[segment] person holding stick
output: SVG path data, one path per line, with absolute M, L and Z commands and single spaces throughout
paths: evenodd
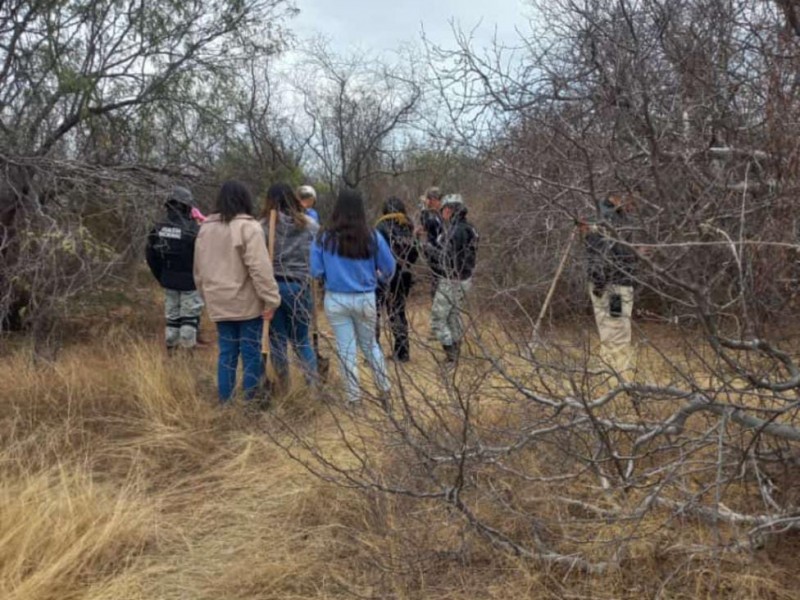
M 600 340 L 600 357 L 609 366 L 620 373 L 631 369 L 633 363 L 631 318 L 634 298 L 634 266 L 637 258 L 634 249 L 618 237 L 627 222 L 627 214 L 631 208 L 631 202 L 622 196 L 612 194 L 600 202 L 599 209 L 601 220 L 598 224 L 582 224 L 585 242 L 589 283 L 588 288 Z
M 306 383 L 311 386 L 316 386 L 318 377 L 317 358 L 310 340 L 309 331 L 313 310 L 309 258 L 311 246 L 320 226 L 305 213 L 291 187 L 285 183 L 276 183 L 268 189 L 261 219 L 269 244 L 268 217 L 271 210 L 277 211 L 273 261 L 274 274 L 278 285 L 281 301 L 270 324 L 269 341 L 273 367 L 278 379 L 279 390 L 286 391 L 289 385 L 289 371 L 288 346 L 290 342 L 301 364 Z
M 194 280 L 206 304 L 209 316 L 217 325 L 219 354 L 218 361 L 218 391 L 220 402 L 224 404 L 230 401 L 234 393 L 238 363 L 241 354 L 243 367 L 243 393 L 246 400 L 252 400 L 256 397 L 263 373 L 261 350 L 263 322 L 270 319 L 281 302 L 278 285 L 275 279 L 262 228 L 253 215 L 253 199 L 247 187 L 238 181 L 229 180 L 222 185 L 218 193 L 215 212 L 209 216 L 200 229 L 195 246 Z

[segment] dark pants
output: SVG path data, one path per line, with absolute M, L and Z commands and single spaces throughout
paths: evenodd
M 232 398 L 236 382 L 236 374 L 240 353 L 242 358 L 243 372 L 243 379 L 242 386 L 245 399 L 251 399 L 256 395 L 263 372 L 261 349 L 263 322 L 261 316 L 254 319 L 243 321 L 222 321 L 217 323 L 219 355 L 218 364 L 218 388 L 220 401 L 224 403 Z
M 290 341 L 301 362 L 307 384 L 317 383 L 317 359 L 309 335 L 310 324 L 313 307 L 309 283 L 290 281 L 278 281 L 281 303 L 276 311 L 270 325 L 269 337 L 272 355 L 272 364 L 283 388 L 288 390 L 289 378 L 289 368 L 288 345 Z
M 413 282 L 411 272 L 401 271 L 394 276 L 388 285 L 379 287 L 377 291 L 377 299 L 379 309 L 376 324 L 376 337 L 380 339 L 380 315 L 385 311 L 388 317 L 393 339 L 393 357 L 402 360 L 407 360 L 409 356 L 408 322 L 406 312 L 406 302 Z

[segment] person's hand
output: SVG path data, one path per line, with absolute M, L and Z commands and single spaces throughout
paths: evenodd
M 271 321 L 275 313 L 275 309 L 268 309 L 270 310 L 265 310 L 262 314 L 263 319 L 268 322 Z
M 421 225 L 417 225 L 414 230 L 414 234 L 416 237 L 421 238 L 425 235 L 425 230 Z

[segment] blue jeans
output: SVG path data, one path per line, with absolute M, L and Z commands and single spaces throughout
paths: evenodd
M 242 358 L 243 370 L 243 381 L 242 386 L 245 399 L 251 399 L 256 395 L 263 371 L 263 367 L 261 355 L 261 346 L 263 323 L 262 316 L 254 319 L 243 321 L 225 321 L 217 322 L 219 356 L 218 361 L 218 389 L 220 401 L 224 403 L 232 398 L 236 383 L 236 374 L 240 353 Z
M 289 340 L 302 364 L 305 379 L 309 385 L 317 382 L 317 359 L 309 337 L 309 328 L 313 309 L 310 283 L 278 281 L 281 300 L 281 304 L 275 313 L 270 325 L 269 338 L 271 350 L 272 364 L 282 385 L 288 388 L 289 362 L 287 349 Z
M 372 370 L 376 386 L 381 392 L 389 392 L 390 386 L 381 349 L 375 337 L 375 330 L 377 314 L 375 293 L 339 293 L 326 291 L 324 303 L 326 314 L 330 325 L 334 332 L 343 379 L 346 383 L 348 401 L 357 402 L 360 397 L 356 347 L 360 348 Z

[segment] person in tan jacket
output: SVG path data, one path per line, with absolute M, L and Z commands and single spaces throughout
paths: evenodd
M 253 216 L 253 201 L 249 190 L 239 181 L 225 181 L 218 194 L 216 209 L 201 226 L 195 245 L 194 278 L 197 288 L 204 300 L 210 319 L 216 323 L 219 349 L 218 368 L 218 389 L 220 401 L 224 404 L 232 398 L 236 382 L 236 374 L 240 353 L 243 366 L 243 391 L 245 399 L 250 400 L 256 395 L 264 366 L 261 359 L 261 340 L 264 320 L 270 320 L 281 301 L 262 227 Z

